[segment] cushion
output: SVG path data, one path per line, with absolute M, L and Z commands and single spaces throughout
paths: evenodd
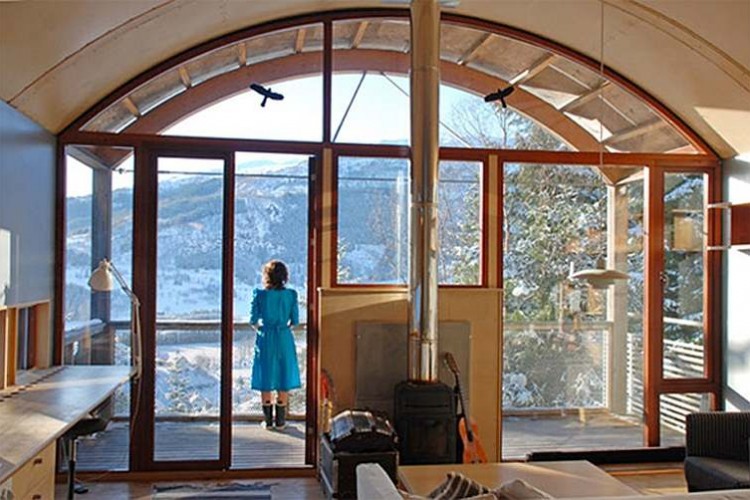
M 490 489 L 458 472 L 450 472 L 445 480 L 426 496 L 427 498 L 438 500 L 452 500 L 472 498 L 490 493 Z M 490 500 L 495 496 L 489 496 Z
M 745 461 L 740 461 L 706 457 L 689 456 L 685 458 L 684 467 L 686 480 L 690 491 L 702 491 L 741 488 L 750 488 L 750 471 Z

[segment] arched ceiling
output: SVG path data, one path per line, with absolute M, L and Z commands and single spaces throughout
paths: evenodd
M 346 8 L 381 8 L 395 5 L 378 1 L 346 0 L 262 0 L 258 1 L 220 0 L 209 2 L 199 0 L 121 1 L 74 0 L 63 2 L 0 2 L 0 98 L 55 134 L 119 86 L 160 62 L 203 42 L 252 25 L 290 16 Z M 604 0 L 604 60 L 607 66 L 623 75 L 662 102 L 713 147 L 724 158 L 750 150 L 750 0 L 654 0 L 650 1 Z M 595 0 L 530 1 L 526 0 L 463 0 L 452 12 L 512 26 L 543 37 L 599 60 L 602 2 Z

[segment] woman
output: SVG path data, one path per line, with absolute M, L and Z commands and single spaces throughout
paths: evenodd
M 288 402 L 288 391 L 301 387 L 300 377 L 293 334 L 290 327 L 299 323 L 299 312 L 296 291 L 285 286 L 288 281 L 288 269 L 282 261 L 272 260 L 263 266 L 263 289 L 254 289 L 253 294 L 250 322 L 257 331 L 251 385 L 252 389 L 261 391 L 262 404 L 265 429 L 281 430 L 285 427 Z M 272 392 L 276 391 L 275 406 Z

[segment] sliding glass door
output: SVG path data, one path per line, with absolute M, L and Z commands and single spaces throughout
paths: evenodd
M 136 417 L 143 432 L 133 436 L 133 470 L 216 470 L 303 466 L 311 461 L 309 437 L 314 435 L 315 420 L 308 418 L 308 360 L 317 353 L 308 353 L 309 321 L 314 284 L 310 285 L 314 235 L 309 194 L 313 164 L 307 155 L 229 152 L 202 153 L 186 151 L 152 152 L 141 159 L 145 166 L 137 180 L 135 198 L 144 217 L 136 221 L 134 283 L 143 303 L 144 337 L 144 373 Z M 288 431 L 268 434 L 259 425 L 262 415 L 258 393 L 250 388 L 256 334 L 248 322 L 253 288 L 262 287 L 261 268 L 270 259 L 284 260 L 290 269 L 290 285 L 299 293 L 300 324 L 293 331 L 303 387 L 291 393 Z M 271 445 L 278 453 L 266 453 Z

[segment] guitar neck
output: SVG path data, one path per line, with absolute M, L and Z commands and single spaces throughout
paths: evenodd
M 455 380 L 460 402 L 461 407 L 461 411 L 460 416 L 463 417 L 466 423 L 466 429 L 467 435 L 470 441 L 473 441 L 473 434 L 471 428 L 469 424 L 469 412 L 466 406 L 460 381 L 458 373 L 454 373 Z

